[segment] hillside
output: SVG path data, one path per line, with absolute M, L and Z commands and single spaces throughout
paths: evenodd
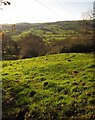
M 89 35 L 92 32 L 93 28 L 93 21 L 87 21 L 81 20 L 79 21 L 61 21 L 57 22 L 45 23 L 33 23 L 35 24 L 31 23 L 16 23 L 15 26 L 16 30 L 13 35 L 17 34 L 17 33 L 19 34 L 24 31 L 27 31 L 28 33 L 28 30 L 32 32 L 33 34 L 46 37 L 47 38 L 51 37 L 49 38 L 51 38 L 53 34 L 53 38 L 57 37 L 56 39 L 60 37 L 64 39 L 66 35 L 67 36 L 75 36 L 75 35 L 83 33 L 83 34 L 88 31 Z M 12 25 L 13 24 L 3 24 L 2 27 L 3 31 L 10 31 L 10 34 L 13 34 L 11 33 Z M 63 37 L 62 35 L 63 33 Z
M 27 30 L 31 28 L 31 23 L 16 23 L 15 26 L 16 24 L 16 29 L 20 31 L 22 31 Z M 11 31 L 12 25 L 14 24 L 2 24 L 2 27 L 3 31 L 7 31 L 5 30 Z
M 95 51 L 95 47 L 93 44 L 94 40 L 93 39 L 93 21 L 87 21 L 81 20 L 83 21 L 63 21 L 48 23 L 37 23 L 33 24 L 29 23 L 21 23 L 15 24 L 15 30 L 10 30 L 12 29 L 12 25 L 3 25 L 3 31 L 4 33 L 2 39 L 3 47 L 3 59 L 12 59 L 27 58 L 32 57 L 45 55 L 49 54 L 66 53 L 80 53 L 78 52 L 85 53 L 90 53 Z M 28 54 L 23 54 L 26 53 Z
M 2 68 L 3 88 L 3 119 L 1 120 L 64 120 L 62 119 L 69 120 L 94 120 L 95 118 L 95 78 L 93 77 L 93 73 L 95 69 L 95 65 L 93 62 L 93 54 L 75 53 L 65 53 L 63 54 L 51 55 L 34 58 L 19 60 L 3 61 L 2 64 L 3 70 Z

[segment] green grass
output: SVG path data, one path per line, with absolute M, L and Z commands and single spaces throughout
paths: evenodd
M 94 91 L 95 84 L 95 80 L 93 76 L 93 71 L 95 67 L 94 63 L 93 62 L 93 55 L 91 54 L 72 53 L 67 53 L 65 54 L 49 55 L 35 58 L 19 60 L 7 61 L 3 61 L 2 64 L 3 70 L 2 68 L 3 89 L 2 87 L 3 93 L 3 119 L 7 119 L 12 120 L 16 119 L 19 120 L 25 120 L 23 119 L 30 120 L 60 120 L 67 119 L 65 120 L 80 119 L 95 119 L 95 89 Z

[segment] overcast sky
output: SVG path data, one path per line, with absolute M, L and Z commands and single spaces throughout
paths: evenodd
M 88 10 L 93 8 L 93 0 L 7 0 L 12 3 L 10 4 L 12 5 L 6 6 L 3 5 L 1 6 L 0 7 L 4 9 L 2 11 L 0 8 L 0 24 L 5 23 L 12 23 L 27 22 L 32 23 L 49 22 L 61 21 L 68 20 L 78 20 L 82 19 L 82 13 L 88 11 Z

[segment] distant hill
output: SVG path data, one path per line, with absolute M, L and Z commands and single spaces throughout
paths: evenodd
M 15 26 L 16 24 L 16 29 L 20 31 L 29 30 L 27 29 L 33 28 L 38 29 L 45 30 L 46 27 L 49 31 L 50 30 L 54 28 L 58 28 L 66 30 L 77 30 L 85 28 L 84 27 L 84 23 L 86 25 L 87 23 L 87 27 L 89 25 L 91 29 L 92 27 L 92 21 L 85 21 L 81 20 L 79 21 L 62 21 L 47 23 L 16 23 Z M 4 30 L 10 30 L 13 24 L 2 24 L 3 31 Z
M 15 26 L 16 24 L 16 29 L 20 31 L 22 31 L 27 30 L 31 28 L 31 23 L 16 23 Z M 12 29 L 12 25 L 14 24 L 2 24 L 2 29 L 5 30 L 11 30 Z
M 19 23 L 15 24 L 15 29 L 17 30 L 13 33 L 12 31 L 11 33 L 12 27 L 13 24 L 4 24 L 2 25 L 3 31 L 9 31 L 9 33 L 11 36 L 20 34 L 24 31 L 31 31 L 31 33 L 38 36 L 46 38 L 43 40 L 50 42 L 53 40 L 63 40 L 67 38 L 68 36 L 72 37 L 76 37 L 74 36 L 81 34 L 83 35 L 84 33 L 87 37 L 87 35 L 92 35 L 93 33 L 93 22 L 89 20 L 90 21 L 86 21 L 83 20 L 79 21 L 61 21 L 57 22 L 45 23 L 33 23 L 35 24 L 29 23 Z
M 47 54 L 61 53 L 68 52 L 91 52 L 95 49 L 93 45 L 93 21 L 89 20 L 82 20 L 80 21 L 62 21 L 47 23 L 34 23 L 36 24 L 28 23 L 19 23 L 15 24 L 15 31 L 12 31 L 12 24 L 4 24 L 3 26 L 3 30 L 5 34 L 6 37 L 5 40 L 8 38 L 8 39 L 10 38 L 13 42 L 15 41 L 14 46 L 14 47 L 20 43 L 22 42 L 22 44 L 21 45 L 16 47 L 16 49 L 19 48 L 21 49 L 15 51 L 19 51 L 18 55 L 19 54 L 21 54 L 21 51 L 19 50 L 23 49 L 20 47 L 23 47 L 23 42 L 25 46 L 24 48 L 27 46 L 29 50 L 27 50 L 28 54 L 29 54 L 28 56 L 26 55 L 23 57 L 34 56 L 35 56 L 33 52 L 34 50 L 36 54 L 37 55 L 41 55 L 43 54 L 39 53 L 39 50 L 37 50 L 39 45 L 42 45 L 41 41 L 42 39 L 42 43 L 43 41 L 45 45 L 45 49 L 41 48 L 42 46 L 39 47 L 44 51 L 45 51 L 44 55 Z M 13 48 L 13 43 L 10 45 L 6 45 L 6 47 L 11 46 L 7 49 L 8 48 L 3 48 L 8 51 L 8 54 L 10 53 L 9 51 L 11 51 L 12 56 L 13 54 L 11 48 Z M 39 40 L 38 41 L 38 42 L 35 43 L 35 39 Z M 31 53 L 31 48 L 33 48 L 33 50 Z M 34 49 L 34 43 L 36 47 Z M 26 51 L 22 50 L 23 51 L 26 53 Z M 4 38 L 3 41 L 4 43 Z M 32 54 L 34 55 L 29 55 Z M 9 38 L 7 37 L 9 36 Z M 7 43 L 9 43 L 8 41 Z M 31 41 L 31 45 L 30 43 Z M 36 45 L 37 43 L 37 46 Z

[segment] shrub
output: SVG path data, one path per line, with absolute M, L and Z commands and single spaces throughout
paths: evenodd
M 23 38 L 23 36 L 19 42 L 19 44 L 20 52 L 19 50 L 20 58 L 26 58 L 29 57 L 27 58 L 32 57 L 36 57 L 41 55 L 45 55 L 46 53 L 45 45 L 43 41 L 40 37 L 32 35 L 30 32 L 28 35 Z

